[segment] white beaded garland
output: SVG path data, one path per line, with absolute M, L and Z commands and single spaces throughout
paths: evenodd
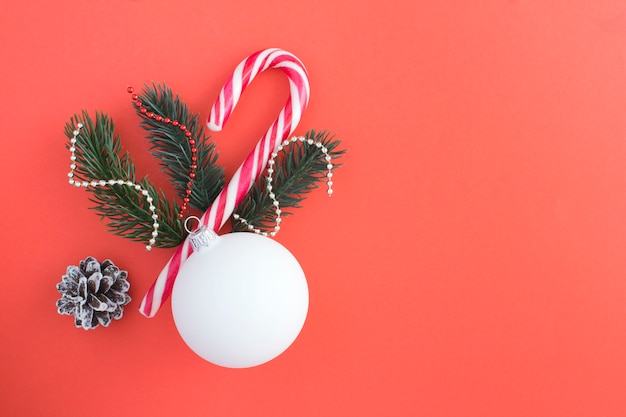
M 237 214 L 233 214 L 233 218 L 239 221 L 245 225 L 247 229 L 263 236 L 275 236 L 280 229 L 280 223 L 282 222 L 280 206 L 279 202 L 274 194 L 272 185 L 275 161 L 278 155 L 277 152 L 273 152 L 268 162 L 268 166 L 266 180 L 267 184 L 266 189 L 275 209 L 275 226 L 271 232 L 265 232 L 255 227 L 246 220 Z M 309 145 L 314 145 L 321 150 L 325 157 L 327 163 L 326 167 L 328 171 L 326 175 L 327 179 L 326 183 L 328 188 L 327 193 L 330 197 L 333 193 L 332 187 L 333 183 L 331 179 L 333 175 L 332 168 L 331 157 L 326 147 L 320 142 L 316 142 L 312 139 L 308 139 L 302 136 L 298 137 L 293 136 L 290 140 L 286 140 L 276 147 L 277 151 L 282 151 L 286 147 L 292 143 L 300 142 Z
M 73 131 L 73 136 L 70 142 L 72 146 L 69 148 L 71 155 L 69 160 L 73 162 L 70 165 L 70 171 L 68 174 L 69 180 L 69 184 L 78 188 L 83 187 L 91 187 L 119 185 L 124 185 L 133 188 L 141 193 L 141 195 L 145 196 L 152 214 L 151 216 L 154 221 L 153 226 L 152 238 L 149 240 L 149 244 L 145 246 L 147 251 L 151 250 L 156 241 L 158 234 L 159 223 L 158 222 L 158 216 L 156 213 L 156 207 L 152 204 L 153 200 L 148 191 L 139 185 L 129 180 L 124 180 L 120 179 L 83 181 L 74 181 L 74 172 L 77 166 L 74 162 L 78 159 L 75 154 L 76 149 L 74 145 L 76 144 L 80 131 L 83 127 L 82 123 L 77 123 L 77 129 Z

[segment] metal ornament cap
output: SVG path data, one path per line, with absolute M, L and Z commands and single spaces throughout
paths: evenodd
M 218 235 L 212 230 L 208 228 L 200 223 L 200 219 L 194 216 L 191 216 L 186 219 L 184 226 L 189 234 L 189 239 L 192 246 L 194 252 L 196 252 L 203 248 L 210 246 L 211 242 L 217 239 Z M 193 230 L 189 230 L 188 224 L 189 220 L 197 220 L 199 224 L 199 227 Z

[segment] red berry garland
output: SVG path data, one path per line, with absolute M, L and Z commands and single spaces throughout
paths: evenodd
M 141 110 L 139 111 L 147 117 L 166 124 L 171 124 L 184 132 L 190 146 L 191 154 L 191 159 L 193 163 L 190 167 L 189 178 L 185 192 L 185 196 L 181 205 L 178 215 L 180 219 L 184 218 L 184 214 L 187 210 L 193 185 L 193 181 L 196 176 L 197 163 L 196 165 L 197 155 L 196 140 L 192 137 L 192 133 L 187 129 L 186 125 L 182 124 L 177 120 L 172 120 L 147 109 L 139 99 L 138 95 L 134 93 L 134 88 L 130 85 L 126 90 L 131 94 L 131 98 L 136 106 Z

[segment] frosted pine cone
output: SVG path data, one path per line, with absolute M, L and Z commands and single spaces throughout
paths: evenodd
M 107 328 L 112 319 L 120 319 L 123 314 L 123 306 L 129 303 L 131 299 L 127 294 L 130 285 L 127 279 L 127 272 L 119 270 L 108 258 L 101 265 L 94 257 L 88 257 L 81 262 L 79 267 L 69 266 L 61 282 L 57 284 L 57 290 L 63 295 L 56 303 L 59 314 L 74 315 L 76 327 L 87 330 L 95 328 L 100 324 Z

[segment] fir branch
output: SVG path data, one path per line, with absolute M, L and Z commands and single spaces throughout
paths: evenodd
M 294 208 L 299 208 L 307 194 L 318 187 L 318 182 L 327 180 L 328 164 L 321 149 L 298 141 L 284 148 L 282 157 L 275 162 L 272 189 L 280 205 L 281 216 L 291 215 Z M 245 198 L 236 208 L 235 212 L 249 223 L 262 230 L 269 231 L 273 229 L 275 222 L 275 212 L 272 199 L 267 195 L 265 176 L 261 176 L 257 181 Z M 336 140 L 327 132 L 323 131 L 318 133 L 314 130 L 310 130 L 305 136 L 306 140 L 311 139 L 315 142 L 321 142 L 332 158 L 333 170 L 340 166 L 336 161 L 344 154 L 346 150 L 337 150 L 341 140 Z M 246 225 L 239 221 L 232 219 L 233 231 L 247 231 Z
M 145 86 L 139 98 L 143 106 L 158 115 L 184 124 L 196 142 L 196 149 L 197 167 L 189 202 L 190 206 L 204 212 L 217 196 L 224 186 L 224 169 L 216 165 L 218 155 L 215 151 L 215 146 L 204 133 L 204 129 L 200 126 L 199 115 L 190 113 L 185 103 L 181 101 L 178 95 L 174 96 L 171 89 L 164 84 Z M 137 113 L 142 119 L 141 125 L 148 133 L 147 137 L 151 144 L 150 152 L 158 160 L 163 172 L 169 177 L 179 197 L 184 199 L 189 179 L 190 167 L 193 163 L 191 158 L 192 154 L 189 139 L 184 132 L 170 123 L 165 123 L 146 116 L 139 107 L 134 106 Z
M 78 123 L 82 123 L 83 127 L 74 146 L 77 166 L 74 172 L 74 179 L 80 181 L 113 180 L 131 181 L 138 184 L 152 196 L 159 222 L 159 235 L 154 246 L 159 247 L 174 247 L 181 243 L 184 237 L 182 223 L 177 217 L 180 208 L 175 204 L 171 206 L 163 193 L 157 191 L 146 177 L 138 182 L 135 178 L 135 167 L 127 152 L 122 154 L 120 137 L 114 133 L 114 123 L 108 115 L 96 111 L 95 122 L 85 110 L 81 115 L 74 115 L 65 126 L 65 135 L 71 139 Z M 86 187 L 87 191 L 93 193 L 90 199 L 96 206 L 92 208 L 102 217 L 109 220 L 107 225 L 112 233 L 136 241 L 147 243 L 152 237 L 152 225 L 154 221 L 146 199 L 137 189 L 123 185 L 112 185 L 104 187 Z M 67 147 L 73 146 L 68 140 Z

